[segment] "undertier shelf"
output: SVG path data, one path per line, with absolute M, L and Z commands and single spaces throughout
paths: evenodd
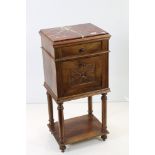
M 64 122 L 64 143 L 66 144 L 70 144 L 85 140 L 95 137 L 105 135 L 109 132 L 108 131 L 104 132 L 101 131 L 102 127 L 102 125 L 100 121 L 93 115 L 84 115 L 82 116 L 76 117 L 68 119 L 67 118 Z M 53 129 L 49 124 L 48 126 L 59 144 L 59 133 L 58 122 L 55 122 L 54 127 Z

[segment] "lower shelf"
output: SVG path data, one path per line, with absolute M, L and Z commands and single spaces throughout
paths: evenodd
M 74 143 L 88 139 L 98 136 L 105 135 L 109 132 L 108 131 L 104 132 L 101 131 L 101 124 L 99 120 L 93 115 L 84 115 L 82 116 L 81 116 L 65 120 L 64 123 L 64 144 L 70 144 Z M 53 129 L 51 125 L 48 125 L 49 128 L 52 133 L 56 139 L 59 144 L 59 133 L 58 122 L 55 122 Z

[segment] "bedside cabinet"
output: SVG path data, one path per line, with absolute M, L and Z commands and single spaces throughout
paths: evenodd
M 44 74 L 45 80 L 44 85 L 47 91 L 48 106 L 49 118 L 49 122 L 48 126 L 51 132 L 54 136 L 58 143 L 63 153 L 66 147 L 65 145 L 74 143 L 95 137 L 100 135 L 103 140 L 107 139 L 107 134 L 108 134 L 106 122 L 107 104 L 107 99 L 106 94 L 110 91 L 108 83 L 109 49 L 109 44 L 110 34 L 107 32 L 92 24 L 88 23 L 87 24 L 83 24 L 68 26 L 54 28 L 44 29 L 40 30 L 43 58 Z M 63 102 L 81 98 L 84 97 L 88 97 L 88 114 L 70 119 L 64 120 L 64 109 Z M 93 115 L 92 96 L 97 94 L 101 94 L 101 111 L 102 117 L 101 122 Z M 54 122 L 53 111 L 53 104 L 52 99 L 56 100 L 58 112 L 58 122 Z

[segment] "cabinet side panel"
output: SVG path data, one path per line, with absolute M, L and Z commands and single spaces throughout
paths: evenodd
M 109 78 L 108 73 L 109 75 L 108 70 L 108 59 L 109 53 L 106 53 L 102 55 L 102 88 L 109 88 L 109 83 L 108 76 Z
M 52 43 L 48 38 L 43 35 L 41 37 L 42 47 L 53 57 L 55 57 L 54 50 L 54 49 L 52 45 Z
M 55 63 L 51 57 L 45 52 L 43 50 L 42 54 L 43 52 L 43 61 L 44 71 L 44 75 L 45 81 L 46 83 L 56 96 L 57 96 L 57 87 L 56 82 L 57 84 L 56 79 L 56 72 Z

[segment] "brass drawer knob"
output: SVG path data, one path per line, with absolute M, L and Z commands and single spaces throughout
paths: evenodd
M 80 48 L 79 51 L 79 53 L 81 53 L 85 52 L 85 49 L 84 48 Z

